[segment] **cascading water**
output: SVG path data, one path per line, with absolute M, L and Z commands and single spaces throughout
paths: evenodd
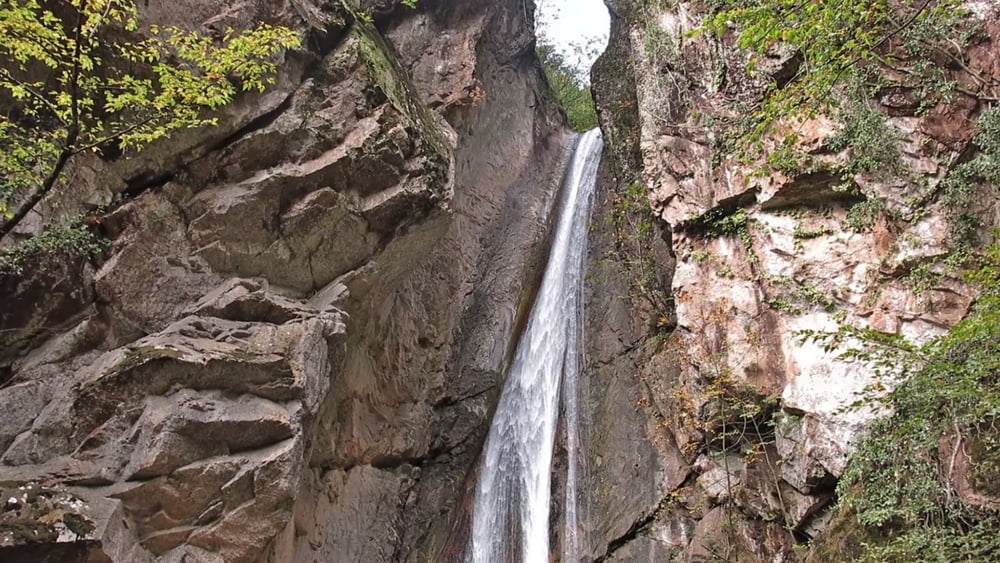
M 597 129 L 580 136 L 566 176 L 563 203 L 544 276 L 526 328 L 519 342 L 487 439 L 474 501 L 471 549 L 468 553 L 471 563 L 543 563 L 549 560 L 549 516 L 551 489 L 551 466 L 558 413 L 560 385 L 564 384 L 568 460 L 563 561 L 574 561 L 577 541 L 576 478 L 577 423 L 576 382 L 581 362 L 582 326 L 582 288 L 590 210 L 603 143 Z

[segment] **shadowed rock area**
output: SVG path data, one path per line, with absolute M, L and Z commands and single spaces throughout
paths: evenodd
M 6 503 L 0 516 L 0 559 L 7 561 L 90 561 L 141 562 L 422 561 L 439 551 L 480 444 L 538 258 L 566 154 L 564 119 L 549 97 L 533 49 L 533 5 L 517 0 L 466 3 L 423 0 L 415 10 L 390 0 L 356 5 L 316 0 L 233 5 L 188 0 L 143 3 L 143 23 L 176 25 L 204 32 L 266 21 L 292 26 L 304 35 L 304 49 L 284 55 L 276 85 L 265 93 L 245 96 L 221 111 L 219 127 L 184 132 L 131 158 L 107 162 L 88 157 L 75 164 L 73 185 L 52 194 L 38 208 L 43 215 L 106 202 L 111 210 L 99 220 L 111 246 L 94 262 L 53 257 L 0 280 L 6 299 L 0 318 L 0 480 Z M 21 228 L 30 233 L 41 224 L 36 217 Z

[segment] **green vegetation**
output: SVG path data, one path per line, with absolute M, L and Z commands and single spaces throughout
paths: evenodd
M 697 358 L 700 376 L 697 387 L 692 391 L 682 386 L 673 393 L 679 407 L 679 418 L 684 428 L 696 430 L 698 438 L 684 444 L 684 450 L 691 456 L 705 456 L 723 470 L 723 477 L 718 484 L 726 490 L 718 501 L 725 508 L 723 533 L 711 539 L 710 551 L 714 554 L 713 561 L 748 561 L 757 559 L 752 553 L 746 553 L 746 539 L 739 537 L 738 524 L 748 516 L 737 508 L 737 501 L 746 483 L 736 475 L 754 473 L 774 487 L 768 499 L 757 508 L 763 520 L 769 522 L 790 523 L 793 519 L 780 487 L 780 462 L 774 449 L 776 425 L 780 420 L 780 397 L 766 394 L 733 372 L 727 357 L 730 352 L 724 349 L 717 353 L 705 353 Z M 669 505 L 685 504 L 681 491 L 685 485 L 663 500 Z M 746 375 L 759 373 L 762 368 L 754 362 L 746 366 Z M 687 507 L 696 510 L 705 508 L 699 503 Z M 745 327 L 751 337 L 752 327 Z
M 652 323 L 657 330 L 667 329 L 673 321 L 673 309 L 661 276 L 661 267 L 653 254 L 654 238 L 659 235 L 655 223 L 657 219 L 649 205 L 647 186 L 634 182 L 622 192 L 611 192 L 611 209 L 607 217 L 616 249 L 615 257 L 624 265 L 629 282 L 630 298 L 646 303 L 652 310 Z
M 886 113 L 874 107 L 877 103 L 873 101 L 874 91 L 859 80 L 849 88 L 845 99 L 834 113 L 843 128 L 827 140 L 827 147 L 834 151 L 849 150 L 847 166 L 841 172 L 845 182 L 849 181 L 850 176 L 857 173 L 871 174 L 881 178 L 903 173 L 898 145 L 903 136 L 901 132 L 888 126 Z
M 702 126 L 715 132 L 711 144 L 712 153 L 711 162 L 713 168 L 718 167 L 723 161 L 732 156 L 744 161 L 750 160 L 745 141 L 755 125 L 755 121 L 747 104 L 740 104 L 733 107 L 733 115 L 723 115 L 701 114 L 699 120 Z
M 992 246 L 986 264 L 971 276 L 983 292 L 973 312 L 945 335 L 917 348 L 896 339 L 882 341 L 858 356 L 885 368 L 884 376 L 900 384 L 887 394 L 873 392 L 858 404 L 892 409 L 892 416 L 877 421 L 857 451 L 838 486 L 842 510 L 852 511 L 869 540 L 863 544 L 863 561 L 878 562 L 943 561 L 987 561 L 1000 550 L 1000 516 L 992 500 L 1000 496 L 1000 385 L 1000 247 Z
M 750 220 L 745 208 L 739 207 L 737 208 L 717 208 L 710 210 L 699 216 L 692 217 L 687 221 L 689 230 L 701 233 L 708 238 L 731 237 L 738 239 L 746 252 L 749 262 L 755 266 L 758 262 L 758 258 L 753 247 L 753 243 L 749 228 Z
M 852 408 L 873 408 L 887 416 L 874 423 L 837 486 L 840 505 L 835 534 L 854 534 L 860 560 L 869 562 L 992 561 L 1000 549 L 1000 341 L 1000 250 L 995 246 L 982 255 L 984 198 L 993 200 L 1000 181 L 1000 108 L 996 108 L 998 82 L 968 66 L 963 50 L 977 40 L 978 31 L 957 0 L 905 0 L 901 2 L 765 0 L 717 0 L 703 31 L 729 42 L 737 30 L 736 46 L 751 52 L 749 72 L 768 81 L 759 106 L 747 108 L 742 100 L 731 101 L 732 118 L 714 118 L 719 132 L 713 145 L 713 165 L 732 155 L 749 162 L 764 162 L 766 170 L 798 174 L 816 171 L 817 159 L 799 152 L 796 132 L 799 122 L 822 114 L 835 118 L 842 127 L 821 150 L 847 154 L 843 166 L 821 161 L 822 171 L 839 176 L 842 183 L 834 189 L 862 196 L 856 183 L 861 177 L 903 183 L 916 194 L 903 205 L 871 195 L 849 208 L 844 228 L 867 231 L 880 219 L 895 222 L 920 220 L 932 206 L 939 207 L 951 226 L 950 256 L 912 264 L 903 279 L 914 292 L 928 290 L 946 273 L 976 267 L 971 277 L 982 293 L 971 314 L 944 335 L 920 347 L 900 336 L 847 326 L 833 334 L 803 331 L 802 336 L 822 340 L 829 352 L 849 343 L 862 343 L 842 355 L 844 359 L 865 362 L 878 378 Z M 921 177 L 906 169 L 899 150 L 904 133 L 892 127 L 878 97 L 888 92 L 904 92 L 907 105 L 900 110 L 917 116 L 962 94 L 978 103 L 978 133 L 943 180 Z M 836 302 L 809 283 L 783 285 L 771 280 L 780 293 L 767 300 L 770 306 L 793 314 L 807 305 L 833 311 Z M 722 214 L 697 219 L 708 236 L 734 235 L 743 221 Z M 792 234 L 797 240 L 830 234 L 829 228 L 798 229 Z M 779 59 L 786 65 L 780 79 L 757 71 Z
M 769 307 L 782 312 L 793 315 L 798 315 L 817 307 L 828 312 L 834 311 L 837 304 L 835 300 L 826 294 L 817 286 L 807 281 L 795 280 L 789 277 L 782 276 L 767 278 L 769 294 L 765 300 Z M 773 289 L 774 295 L 769 295 Z
M 691 228 L 703 231 L 707 236 L 712 238 L 724 236 L 736 236 L 742 239 L 750 235 L 746 234 L 749 218 L 745 209 L 741 208 L 730 209 L 716 208 L 696 217 L 691 218 L 689 222 Z
M 978 232 L 982 226 L 979 220 L 971 211 L 980 207 L 982 191 L 977 189 L 985 185 L 993 186 L 994 190 L 1000 187 L 1000 107 L 992 107 L 984 111 L 980 116 L 977 123 L 979 132 L 973 140 L 975 151 L 973 157 L 953 167 L 941 187 L 941 198 L 946 208 L 951 229 L 952 239 L 956 241 L 959 251 L 967 251 L 978 244 Z
M 672 36 L 654 19 L 647 15 L 645 16 L 645 31 L 643 45 L 645 54 L 658 70 L 665 69 L 670 62 L 677 56 L 677 46 Z
M 565 112 L 571 128 L 575 131 L 586 131 L 597 126 L 597 115 L 589 85 L 581 76 L 581 71 L 575 68 L 559 53 L 555 49 L 553 45 L 539 41 L 536 50 L 548 82 L 556 99 Z
M 851 206 L 848 210 L 844 222 L 844 227 L 851 231 L 860 233 L 870 231 L 884 210 L 884 203 L 878 199 L 870 198 Z
M 849 208 L 844 227 L 857 232 L 870 230 L 881 217 L 893 221 L 915 221 L 925 216 L 933 204 L 938 203 L 951 228 L 949 256 L 941 262 L 952 272 L 975 263 L 975 249 L 982 244 L 982 198 L 989 197 L 1000 182 L 1000 109 L 994 106 L 1000 83 L 963 63 L 962 50 L 982 39 L 982 31 L 958 0 L 909 0 L 899 3 L 850 0 L 843 2 L 780 0 L 728 0 L 712 3 L 713 11 L 702 30 L 720 37 L 733 28 L 738 32 L 735 45 L 750 52 L 749 72 L 770 80 L 758 106 L 747 108 L 744 101 L 733 101 L 737 117 L 721 120 L 713 151 L 713 162 L 718 164 L 728 154 L 763 163 L 758 175 L 779 171 L 792 175 L 822 171 L 839 176 L 841 182 L 833 189 L 854 194 L 863 200 Z M 979 102 L 978 135 L 942 181 L 915 174 L 905 169 L 899 147 L 904 133 L 889 125 L 886 112 L 877 99 L 885 92 L 905 92 L 913 115 L 952 101 L 957 95 L 971 96 Z M 829 115 L 841 123 L 840 132 L 827 139 L 823 151 L 845 152 L 846 163 L 834 166 L 800 150 L 797 122 L 821 114 Z M 904 205 L 890 204 L 877 194 L 863 194 L 856 182 L 860 176 L 883 181 L 902 182 L 913 192 Z M 783 58 L 793 72 L 780 80 L 756 71 L 760 61 Z M 934 270 L 933 265 L 923 264 L 923 270 Z
M 801 224 L 797 224 L 792 233 L 793 238 L 795 238 L 797 242 L 801 240 L 806 240 L 818 238 L 824 236 L 831 235 L 835 232 L 833 228 L 826 226 L 822 226 L 814 229 L 804 228 Z
M 86 217 L 77 216 L 58 222 L 47 225 L 40 234 L 12 247 L 4 252 L 0 253 L 0 273 L 9 273 L 20 274 L 26 264 L 32 259 L 61 252 L 71 255 L 95 255 L 105 248 L 105 241 L 97 237 L 88 226 Z
M 230 103 L 240 91 L 262 91 L 274 81 L 275 55 L 300 43 L 295 31 L 263 23 L 248 31 L 225 30 L 217 39 L 176 28 L 150 28 L 141 35 L 137 9 L 133 0 L 16 0 L 0 3 L 0 98 L 5 111 L 0 116 L 0 239 L 9 234 L 52 189 L 66 181 L 65 172 L 76 156 L 93 152 L 108 160 L 140 149 L 181 129 L 216 124 L 210 112 Z M 84 242 L 79 232 L 68 228 L 79 221 L 66 221 L 50 229 L 26 250 L 8 251 L 1 263 L 14 267 L 29 253 L 52 248 L 93 249 L 94 241 Z
M 759 104 L 748 108 L 744 100 L 732 100 L 733 123 L 719 123 L 712 163 L 718 164 L 728 155 L 765 163 L 757 173 L 766 174 L 776 170 L 792 175 L 816 171 L 812 156 L 798 152 L 796 131 L 801 121 L 823 113 L 840 121 L 842 131 L 828 140 L 826 150 L 847 151 L 848 163 L 831 171 L 842 176 L 841 190 L 856 191 L 852 176 L 861 173 L 885 179 L 903 174 L 898 146 L 903 134 L 886 124 L 886 114 L 875 98 L 886 91 L 906 92 L 915 105 L 910 111 L 918 115 L 940 103 L 952 101 L 959 92 L 993 104 L 998 83 L 963 63 L 961 50 L 982 38 L 982 33 L 959 0 L 906 0 L 901 2 L 762 0 L 719 0 L 711 4 L 713 11 L 700 31 L 723 37 L 730 29 L 738 31 L 736 45 L 750 53 L 748 71 L 767 83 Z M 758 70 L 764 60 L 771 64 L 780 59 L 785 67 L 781 73 L 771 76 Z M 963 72 L 974 88 L 960 86 L 954 73 Z M 855 222 L 864 229 L 872 211 L 871 205 L 859 211 L 869 216 Z M 926 202 L 916 198 L 911 207 L 919 211 Z
M 875 67 L 898 68 L 909 80 L 918 84 L 924 97 L 930 101 L 952 92 L 958 86 L 943 78 L 943 67 L 924 63 L 947 50 L 948 41 L 969 39 L 959 32 L 959 25 L 965 15 L 958 0 L 906 0 L 901 3 L 860 0 L 802 2 L 798 0 L 731 0 L 714 3 L 718 11 L 706 23 L 705 30 L 721 36 L 732 26 L 739 30 L 738 46 L 752 53 L 748 70 L 755 71 L 760 61 L 775 53 L 781 44 L 793 46 L 798 65 L 792 77 L 783 83 L 773 81 L 754 115 L 756 124 L 749 136 L 752 141 L 760 141 L 778 120 L 815 116 L 837 105 L 842 85 L 856 79 L 869 77 L 869 70 Z M 873 72 L 871 76 L 885 77 L 882 73 Z
M 569 125 L 575 131 L 585 131 L 598 127 L 598 118 L 589 83 L 590 69 L 587 65 L 587 61 L 595 60 L 603 48 L 604 38 L 597 36 L 581 36 L 579 40 L 559 49 L 550 37 L 550 28 L 559 11 L 558 7 L 546 0 L 537 0 L 536 5 L 536 51 L 551 91 L 556 101 L 566 114 Z
M 698 453 L 727 452 L 749 457 L 762 453 L 763 448 L 774 442 L 774 416 L 779 406 L 779 397 L 764 395 L 754 386 L 734 376 L 725 365 L 726 359 L 714 358 L 702 363 L 707 369 L 702 373 L 705 381 L 698 394 L 692 396 L 683 391 L 675 391 L 675 397 L 680 402 L 686 425 L 703 433 L 703 440 L 688 445 L 692 448 L 697 448 Z

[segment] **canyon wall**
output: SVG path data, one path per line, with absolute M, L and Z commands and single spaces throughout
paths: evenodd
M 846 125 L 835 115 L 821 115 L 785 124 L 797 134 L 793 151 L 808 160 L 808 166 L 768 167 L 762 160 L 736 157 L 730 125 L 745 117 L 770 84 L 789 80 L 801 63 L 792 50 L 779 48 L 758 60 L 755 72 L 747 72 L 748 54 L 735 47 L 737 35 L 699 32 L 711 3 L 607 0 L 612 19 L 610 45 L 593 72 L 594 91 L 607 144 L 604 199 L 595 219 L 589 311 L 590 433 L 590 558 L 605 561 L 796 561 L 812 556 L 831 517 L 835 485 L 873 411 L 851 405 L 878 385 L 870 365 L 840 357 L 853 344 L 808 339 L 803 331 L 838 331 L 844 324 L 904 336 L 918 344 L 944 332 L 966 314 L 976 295 L 957 270 L 940 264 L 954 248 L 947 204 L 939 193 L 944 178 L 969 155 L 977 116 L 984 107 L 975 94 L 984 84 L 966 71 L 997 80 L 995 8 L 986 5 L 973 15 L 984 32 L 954 61 L 945 62 L 946 75 L 966 91 L 921 108 L 917 88 L 887 88 L 861 105 L 877 120 L 892 161 L 873 171 L 854 166 L 862 147 L 838 145 L 833 139 Z M 988 190 L 970 211 L 984 225 L 997 225 L 999 207 Z
M 2 278 L 5 307 L 0 314 L 0 486 L 5 504 L 0 521 L 0 557 L 5 561 L 425 561 L 444 549 L 454 514 L 461 514 L 467 474 L 475 462 L 538 262 L 567 151 L 564 118 L 548 94 L 534 51 L 533 5 L 525 1 L 454 2 L 422 0 L 415 10 L 396 1 L 328 1 L 246 2 L 228 6 L 199 0 L 141 3 L 143 23 L 177 25 L 209 34 L 265 20 L 301 31 L 304 48 L 284 55 L 276 85 L 261 95 L 246 95 L 220 112 L 218 127 L 186 131 L 124 160 L 78 159 L 66 188 L 47 198 L 21 231 L 37 232 L 42 218 L 108 206 L 96 221 L 111 243 L 97 258 L 52 256 Z
M 50 195 L 17 234 L 38 233 L 44 218 L 89 213 L 110 246 L 96 258 L 56 254 L 28 264 L 23 273 L 0 275 L 0 557 L 5 561 L 254 562 L 459 560 L 465 546 L 474 469 L 516 337 L 530 308 L 571 138 L 535 60 L 532 2 L 420 0 L 415 10 L 397 0 L 242 2 L 226 8 L 205 0 L 142 2 L 142 21 L 213 33 L 266 20 L 302 32 L 303 48 L 284 55 L 275 87 L 220 109 L 218 127 L 185 131 L 130 158 L 87 156 L 74 162 L 67 185 Z M 845 125 L 834 115 L 797 122 L 796 154 L 808 155 L 810 167 L 769 170 L 735 156 L 728 127 L 774 83 L 796 73 L 795 53 L 777 50 L 750 74 L 734 37 L 695 33 L 710 8 L 704 2 L 607 1 L 612 17 L 610 44 L 594 70 L 593 85 L 606 146 L 592 228 L 586 295 L 585 461 L 580 479 L 584 561 L 818 561 L 832 512 L 835 484 L 872 412 L 849 407 L 874 381 L 871 367 L 839 358 L 843 349 L 804 339 L 802 331 L 836 330 L 844 323 L 925 341 L 961 320 L 977 296 L 956 271 L 939 267 L 951 248 L 948 209 L 934 190 L 968 155 L 982 103 L 967 93 L 923 107 L 912 89 L 885 90 L 865 103 L 883 117 L 898 166 L 889 174 L 846 170 L 859 151 L 831 141 Z M 984 32 L 948 73 L 971 92 L 965 66 L 1000 81 L 994 38 L 1000 33 L 987 7 L 980 14 Z M 998 223 L 996 197 L 983 197 L 975 213 L 987 226 Z

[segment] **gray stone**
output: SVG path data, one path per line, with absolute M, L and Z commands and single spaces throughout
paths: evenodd
M 0 451 L 5 450 L 18 434 L 30 428 L 32 423 L 51 398 L 51 389 L 37 381 L 30 381 L 21 384 L 0 388 L 0 404 L 4 405 L 0 413 Z
M 403 475 L 366 466 L 359 466 L 347 471 L 335 470 L 326 473 L 314 485 L 323 493 L 297 506 L 298 518 L 318 523 L 316 529 L 299 540 L 294 560 L 302 561 L 314 558 L 318 560 L 371 561 L 397 561 L 398 533 L 403 519 L 402 510 L 410 480 Z
M 294 425 L 287 410 L 273 402 L 250 396 L 230 400 L 217 393 L 198 393 L 191 390 L 182 390 L 167 397 L 147 397 L 144 411 L 131 433 L 135 441 L 130 462 L 123 473 L 127 480 L 143 480 L 172 473 L 176 469 L 200 459 L 243 451 L 260 449 L 292 437 L 299 429 Z

